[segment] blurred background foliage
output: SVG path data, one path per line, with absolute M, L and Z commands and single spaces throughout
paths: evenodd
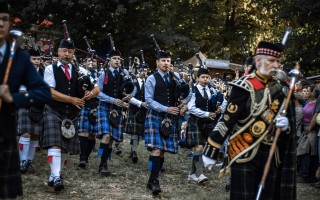
M 87 48 L 82 37 L 87 36 L 91 41 L 92 46 L 102 58 L 110 49 L 107 33 L 111 33 L 115 42 L 116 47 L 119 48 L 125 58 L 139 56 L 140 48 L 144 50 L 147 63 L 152 67 L 155 63 L 155 52 L 150 39 L 150 35 L 154 34 L 161 48 L 170 50 L 173 54 L 173 59 L 178 57 L 185 61 L 201 50 L 208 58 L 229 60 L 234 63 L 242 64 L 245 60 L 244 50 L 241 48 L 239 32 L 243 33 L 245 42 L 252 54 L 259 41 L 264 40 L 275 42 L 280 42 L 287 27 L 291 27 L 292 33 L 287 43 L 282 61 L 286 70 L 293 68 L 296 62 L 300 62 L 302 73 L 306 76 L 320 74 L 320 39 L 319 35 L 320 25 L 320 0 L 314 0 L 107 0 L 81 0 L 77 1 L 65 0 L 36 0 L 30 1 L 20 0 L 12 5 L 12 16 L 22 20 L 14 25 L 26 32 L 42 34 L 52 40 L 57 44 L 63 36 L 63 30 L 61 24 L 62 20 L 67 20 L 69 32 L 77 48 L 83 49 Z M 41 25 L 44 20 L 47 20 L 53 24 Z

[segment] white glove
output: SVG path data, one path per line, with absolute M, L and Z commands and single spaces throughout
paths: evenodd
M 281 128 L 281 131 L 286 131 L 288 129 L 289 125 L 288 118 L 286 117 L 280 116 L 276 118 L 276 126 L 277 128 Z
M 204 167 L 211 171 L 213 167 L 216 162 L 217 161 L 206 156 L 202 155 L 202 159 L 204 164 Z

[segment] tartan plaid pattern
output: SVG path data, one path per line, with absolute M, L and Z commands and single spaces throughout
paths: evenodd
M 128 134 L 132 134 L 136 135 L 141 136 L 143 135 L 145 130 L 144 123 L 145 122 L 137 122 L 136 118 L 136 114 L 138 111 L 139 110 L 135 110 L 129 109 L 128 114 L 128 116 L 126 121 L 125 130 L 124 132 Z
M 20 168 L 20 161 L 18 148 L 16 139 L 12 139 L 8 140 L 5 140 L 1 143 L 0 141 L 0 199 L 15 198 L 22 195 L 23 191 L 22 190 L 22 184 Z
M 268 55 L 279 58 L 281 56 L 281 52 L 267 48 L 257 48 L 256 53 L 257 54 Z
M 97 122 L 93 124 L 89 122 L 89 115 L 91 110 L 92 109 L 86 106 L 85 106 L 81 108 L 80 115 L 78 119 L 78 127 L 79 133 L 90 133 L 96 135 L 97 131 L 98 133 Z
M 18 134 L 27 133 L 38 135 L 42 135 L 43 129 L 43 120 L 42 118 L 39 122 L 35 122 L 30 119 L 29 114 L 29 109 L 20 108 L 18 112 L 18 127 L 17 125 Z
M 234 163 L 231 168 L 231 183 L 230 198 L 231 200 L 235 199 L 240 200 L 251 199 L 255 199 L 262 176 L 263 175 L 264 167 L 267 161 L 270 149 L 270 145 L 260 144 L 260 146 L 257 154 L 252 161 L 242 164 Z M 266 180 L 264 189 L 262 190 L 261 199 L 280 199 L 276 197 L 276 193 L 275 193 L 277 185 L 276 180 L 277 182 L 277 169 L 273 158 L 271 163 L 269 172 Z M 241 182 L 242 179 L 246 182 Z
M 186 142 L 187 148 L 191 148 L 196 146 L 199 145 L 205 145 L 207 139 L 201 131 L 198 125 L 198 118 L 194 117 L 190 117 L 188 121 L 188 123 L 186 135 Z
M 177 125 L 177 120 L 174 120 L 172 116 L 170 120 L 173 120 L 171 134 L 167 137 L 163 137 L 161 136 L 159 131 L 161 124 L 161 123 L 164 118 L 160 113 L 149 109 L 147 113 L 145 124 L 145 137 L 144 135 L 145 143 L 145 147 L 149 150 L 155 149 L 159 149 L 166 152 L 173 153 L 173 154 L 178 153 L 178 137 L 176 123 Z
M 62 120 L 66 118 L 65 115 L 62 115 L 48 106 L 45 107 L 44 124 L 44 131 L 43 136 L 41 142 L 41 146 L 44 148 L 48 148 L 54 146 L 58 146 L 65 149 L 66 151 L 71 153 L 72 154 L 78 154 L 79 152 L 78 130 L 75 131 L 77 132 L 73 138 L 67 139 L 62 136 L 61 128 L 61 124 Z M 77 126 L 77 118 L 73 119 L 72 119 L 77 130 Z
M 119 114 L 118 119 L 119 123 L 119 127 L 114 127 L 109 123 L 108 119 L 109 113 L 112 109 L 112 104 L 107 103 L 102 101 L 99 101 L 99 103 L 97 111 L 97 135 L 108 134 L 109 134 L 112 136 L 113 140 L 121 142 L 123 141 L 123 121 L 122 112 L 121 108 L 119 108 L 115 107 Z

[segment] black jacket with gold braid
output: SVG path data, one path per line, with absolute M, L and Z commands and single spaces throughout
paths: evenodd
M 287 86 L 279 81 L 269 81 L 261 76 L 257 72 L 243 77 L 231 83 L 232 89 L 226 111 L 223 117 L 217 124 L 211 133 L 204 150 L 204 155 L 217 160 L 219 150 L 225 139 L 230 135 L 228 148 L 229 160 L 228 166 L 231 166 L 232 162 L 243 163 L 252 160 L 256 154 L 260 143 L 268 144 L 272 144 L 273 139 L 276 127 L 274 122 L 276 116 L 280 114 L 285 101 Z

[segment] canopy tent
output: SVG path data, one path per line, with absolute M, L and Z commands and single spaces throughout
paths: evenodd
M 201 52 L 199 52 L 199 55 L 204 65 L 209 69 L 213 69 L 230 70 L 235 71 L 236 67 L 240 72 L 243 72 L 243 68 L 242 65 L 234 63 L 230 63 L 230 61 L 228 60 L 211 59 L 207 59 L 207 57 Z M 198 66 L 200 66 L 199 62 L 196 56 L 194 54 L 194 56 L 187 60 L 182 62 L 182 64 L 187 65 L 190 63 L 195 67 Z

